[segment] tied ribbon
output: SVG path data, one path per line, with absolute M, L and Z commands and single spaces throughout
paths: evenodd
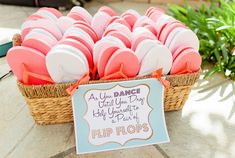
M 90 80 L 89 74 L 87 73 L 85 74 L 73 85 L 67 88 L 66 91 L 69 95 L 73 95 L 75 91 L 81 84 L 86 83 Z
M 121 63 L 120 68 L 118 71 L 108 75 L 101 78 L 99 79 L 102 80 L 106 80 L 111 79 L 117 75 L 121 75 L 123 79 L 124 78 L 127 79 L 128 77 L 128 75 L 127 77 L 123 71 L 123 69 L 124 65 L 122 64 Z
M 184 67 L 178 72 L 176 73 L 179 74 L 183 74 L 192 73 L 192 69 L 191 71 L 190 66 L 188 62 L 186 62 L 185 67 Z
M 28 80 L 29 76 L 39 79 L 50 82 L 50 83 L 54 83 L 54 81 L 48 76 L 38 74 L 28 71 L 28 69 L 26 65 L 24 64 L 22 64 L 23 74 L 23 81 L 21 81 L 25 84 L 28 84 Z
M 157 79 L 162 83 L 165 88 L 169 88 L 170 86 L 170 82 L 161 77 L 162 75 L 162 70 L 163 72 L 162 68 L 160 69 L 159 69 L 155 71 L 151 74 L 151 76 Z
M 93 69 L 90 69 L 91 77 L 92 80 L 95 80 L 96 75 L 97 71 L 97 65 L 94 65 Z

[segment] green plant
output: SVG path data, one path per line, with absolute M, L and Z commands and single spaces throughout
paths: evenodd
M 200 7 L 196 8 L 191 6 L 187 3 L 183 6 L 177 5 L 169 5 L 168 9 L 170 14 L 177 19 L 184 23 L 196 33 L 200 40 L 200 54 L 202 55 L 203 63 L 210 63 L 215 66 L 207 73 L 205 77 L 208 77 L 212 75 L 217 72 L 221 72 L 227 77 L 235 81 L 235 0 L 217 0 L 210 3 L 209 6 L 203 3 Z

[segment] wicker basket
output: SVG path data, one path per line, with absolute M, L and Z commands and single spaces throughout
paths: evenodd
M 55 84 L 39 85 L 25 85 L 19 82 L 17 82 L 19 89 L 24 97 L 27 103 L 31 113 L 37 124 L 53 124 L 64 123 L 73 121 L 73 115 L 71 101 L 71 96 L 66 93 L 66 89 L 74 83 Z M 190 93 L 191 89 L 195 83 L 198 79 L 200 74 L 200 70 L 199 72 L 189 74 L 177 75 L 172 75 L 166 76 L 166 80 L 168 80 L 171 84 L 170 88 L 165 89 L 164 94 L 164 110 L 169 111 L 180 110 L 184 105 Z M 13 42 L 14 46 L 16 45 L 20 45 L 21 41 L 19 40 L 20 36 L 14 36 Z M 86 84 L 95 83 L 102 83 L 105 81 L 90 81 Z M 121 79 L 119 80 L 109 80 L 104 82 L 114 82 L 128 79 Z M 142 78 L 133 78 L 128 80 L 144 79 Z
M 71 122 L 73 121 L 73 115 L 71 101 L 71 97 L 66 93 L 66 89 L 74 83 L 59 84 L 39 85 L 25 85 L 19 82 L 18 81 L 18 86 L 28 105 L 32 115 L 35 120 L 38 124 L 51 124 Z M 182 75 L 166 76 L 166 78 L 171 84 L 170 88 L 165 89 L 164 95 L 164 110 L 169 111 L 180 110 L 184 105 L 190 93 L 192 87 L 199 77 L 199 72 L 195 73 Z M 91 81 L 88 83 L 102 83 L 105 81 Z M 116 80 L 111 82 L 121 81 L 120 80 Z M 135 80 L 139 78 L 134 78 Z M 111 81 L 106 81 L 109 82 Z

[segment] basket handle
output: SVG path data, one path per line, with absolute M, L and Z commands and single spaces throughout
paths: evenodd
M 23 63 L 22 65 L 23 73 L 23 82 L 24 84 L 28 84 L 28 80 L 29 76 L 40 79 L 46 81 L 53 83 L 55 82 L 49 77 L 44 75 L 42 75 L 28 71 L 28 70 L 27 66 Z

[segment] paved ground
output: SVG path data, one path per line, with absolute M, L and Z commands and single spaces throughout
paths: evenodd
M 171 141 L 169 144 L 164 144 L 156 146 L 152 146 L 111 152 L 105 152 L 97 154 L 91 154 L 79 156 L 75 156 L 74 151 L 74 139 L 73 124 L 68 124 L 45 126 L 39 126 L 35 124 L 30 114 L 26 104 L 17 88 L 15 77 L 11 75 L 6 76 L 0 83 L 0 157 L 11 157 L 24 158 L 28 157 L 41 158 L 54 156 L 56 158 L 64 157 L 68 158 L 77 157 L 94 158 L 108 157 L 112 156 L 113 158 L 122 157 L 136 157 L 144 158 L 155 157 L 160 158 L 164 157 L 179 158 L 231 158 L 235 157 L 235 83 L 225 79 L 218 74 L 209 80 L 202 79 L 204 73 L 202 73 L 200 81 L 195 86 L 185 106 L 182 111 L 166 113 L 166 121 Z M 0 28 L 19 28 L 25 17 L 35 12 L 35 8 L 7 6 L 0 5 Z M 142 13 L 153 4 L 126 2 L 108 2 L 107 4 L 119 12 L 132 8 Z M 6 63 L 5 58 L 0 58 L 0 77 L 10 71 Z M 94 1 L 86 6 L 91 13 L 95 13 L 100 6 L 104 5 L 104 3 Z

